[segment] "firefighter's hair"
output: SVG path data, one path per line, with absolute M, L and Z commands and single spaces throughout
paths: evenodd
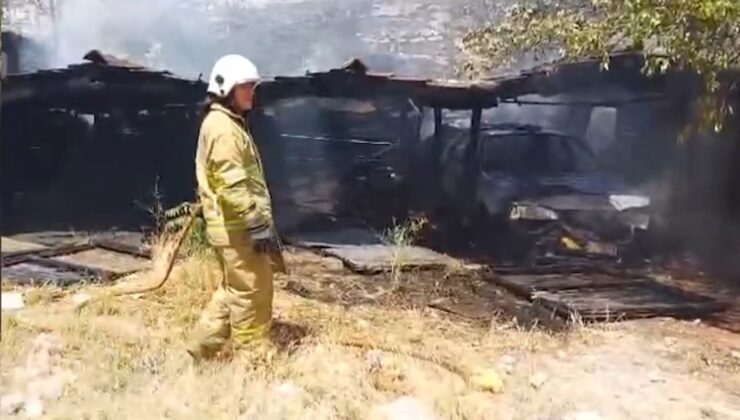
M 229 109 L 232 109 L 233 97 L 233 91 L 228 95 L 224 97 L 214 95 L 209 93 L 202 105 L 201 110 L 201 122 L 203 121 L 210 111 L 212 106 L 215 104 L 221 105 Z

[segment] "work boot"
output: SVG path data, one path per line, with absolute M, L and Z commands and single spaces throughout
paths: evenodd
M 277 355 L 277 350 L 271 341 L 265 338 L 260 338 L 247 343 L 241 344 L 234 343 L 234 356 L 247 365 L 258 366 L 265 366 L 271 364 Z
M 189 344 L 186 350 L 192 359 L 194 364 L 197 365 L 203 361 L 208 359 L 212 359 L 217 353 L 216 351 L 210 350 L 205 346 L 197 342 Z

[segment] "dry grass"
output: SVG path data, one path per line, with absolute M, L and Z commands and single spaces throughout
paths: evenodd
M 552 395 L 541 395 L 528 384 L 528 377 L 539 369 L 537 359 L 574 346 L 598 346 L 614 334 L 612 329 L 594 330 L 582 327 L 567 335 L 555 336 L 539 331 L 523 330 L 510 323 L 494 321 L 487 327 L 453 320 L 428 309 L 402 309 L 396 306 L 366 305 L 348 307 L 306 299 L 278 290 L 276 294 L 273 345 L 236 355 L 233 359 L 192 367 L 183 347 L 218 277 L 214 261 L 206 252 L 189 256 L 174 270 L 172 279 L 161 290 L 146 296 L 113 297 L 101 286 L 81 286 L 68 291 L 45 287 L 25 291 L 28 308 L 14 316 L 2 316 L 2 394 L 16 387 L 7 367 L 20 366 L 33 338 L 41 333 L 52 333 L 64 339 L 63 366 L 76 374 L 60 400 L 45 404 L 48 418 L 134 419 L 177 418 L 184 419 L 227 418 L 292 419 L 374 419 L 373 407 L 403 395 L 417 396 L 444 419 L 528 418 L 533 415 L 557 414 L 572 408 L 568 403 L 554 402 Z M 517 358 L 517 367 L 505 377 L 505 394 L 496 395 L 475 389 L 464 378 L 434 363 L 403 354 L 419 352 L 471 374 L 481 368 L 496 368 L 504 375 L 501 358 Z M 153 272 L 128 280 L 121 289 L 152 283 L 167 247 L 159 247 Z M 99 297 L 79 311 L 70 310 L 67 300 L 81 290 Z M 322 275 L 306 265 L 294 269 L 290 279 L 280 278 L 279 283 Z M 371 348 L 396 349 L 400 351 L 367 351 Z

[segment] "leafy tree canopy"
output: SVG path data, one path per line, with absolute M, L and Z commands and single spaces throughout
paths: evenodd
M 527 54 L 540 58 L 555 52 L 567 61 L 591 57 L 602 57 L 602 67 L 608 68 L 610 53 L 621 50 L 635 50 L 643 52 L 647 58 L 644 70 L 647 75 L 664 72 L 671 68 L 692 70 L 701 76 L 705 86 L 705 95 L 699 100 L 699 128 L 720 130 L 723 117 L 734 111 L 727 101 L 727 89 L 722 89 L 720 74 L 731 67 L 740 67 L 740 0 L 591 0 L 584 2 L 558 2 L 539 0 L 510 7 L 501 22 L 491 22 L 468 33 L 462 40 L 463 51 L 468 55 L 462 69 L 468 76 L 477 77 L 493 69 L 508 65 Z

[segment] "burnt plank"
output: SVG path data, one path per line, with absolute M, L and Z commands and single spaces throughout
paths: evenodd
M 72 244 L 57 246 L 57 247 L 31 251 L 8 253 L 2 255 L 2 266 L 6 267 L 26 261 L 30 259 L 49 258 L 83 251 L 93 249 L 94 245 L 91 243 L 86 243 L 82 244 Z
M 13 266 L 3 269 L 3 281 L 7 281 L 11 283 L 23 285 L 33 286 L 49 284 L 61 287 L 87 280 L 85 275 L 76 271 L 50 266 L 29 261 L 20 263 Z
M 53 260 L 71 263 L 86 267 L 99 269 L 123 275 L 147 269 L 150 264 L 148 259 L 125 253 L 97 247 L 92 249 L 62 256 L 54 257 Z
M 95 247 L 120 253 L 128 254 L 134 256 L 141 258 L 150 259 L 151 257 L 151 251 L 147 249 L 143 249 L 130 244 L 125 243 L 109 238 L 97 238 L 92 242 Z
M 59 286 L 64 286 L 85 281 L 108 281 L 116 278 L 116 273 L 65 262 L 44 258 L 29 256 L 24 260 L 16 264 L 3 268 L 3 278 L 10 282 L 18 284 L 27 285 L 53 284 Z
M 79 264 L 76 263 L 49 258 L 43 258 L 33 257 L 26 262 L 29 262 L 41 265 L 74 271 L 95 277 L 96 277 L 102 280 L 109 280 L 115 278 L 118 274 L 111 271 Z
M 574 289 L 538 292 L 532 297 L 542 305 L 555 311 L 562 317 L 568 317 L 575 313 L 585 320 L 611 320 L 631 318 L 639 318 L 663 316 L 684 317 L 704 315 L 721 309 L 726 305 L 707 297 L 686 292 L 680 289 L 660 284 L 653 281 L 645 281 L 633 284 L 615 285 L 609 287 Z
M 530 294 L 537 291 L 552 291 L 572 289 L 606 287 L 620 285 L 628 285 L 643 282 L 649 280 L 644 278 L 626 278 L 610 276 L 602 274 L 593 274 L 587 275 L 575 273 L 573 274 L 524 275 L 507 275 L 497 276 L 493 281 L 509 289 L 514 289 L 521 294 Z

